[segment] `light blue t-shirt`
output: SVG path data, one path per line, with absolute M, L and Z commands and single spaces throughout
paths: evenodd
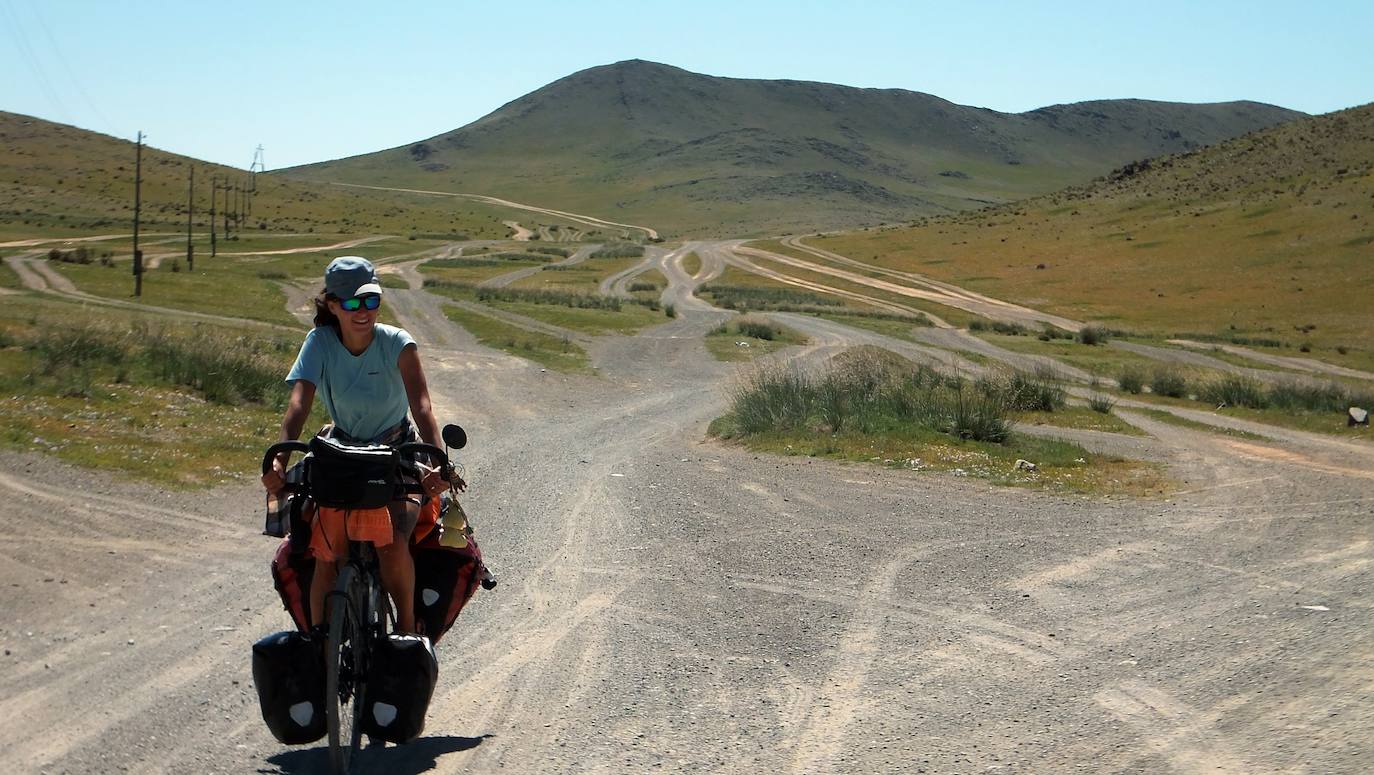
M 404 384 L 398 365 L 398 359 L 404 347 L 416 345 L 406 330 L 383 324 L 376 324 L 372 342 L 361 355 L 355 356 L 346 349 L 333 326 L 318 326 L 308 334 L 286 379 L 289 384 L 302 379 L 314 384 L 336 426 L 349 436 L 361 441 L 373 440 L 406 418 L 409 406 Z

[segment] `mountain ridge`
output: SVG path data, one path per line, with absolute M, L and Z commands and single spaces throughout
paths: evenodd
M 892 88 L 864 88 L 802 80 L 762 80 L 703 75 L 645 60 L 628 60 L 575 72 L 509 102 L 469 124 L 418 141 L 371 153 L 281 170 L 275 174 L 316 180 L 487 193 L 662 224 L 681 233 L 713 235 L 862 225 L 1013 200 L 1086 181 L 1134 159 L 1190 150 L 1304 114 L 1250 100 L 1196 105 L 1133 99 L 1051 105 L 1016 114 L 960 105 L 928 93 Z

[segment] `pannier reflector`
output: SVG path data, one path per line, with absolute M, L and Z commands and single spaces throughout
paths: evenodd
M 422 591 L 422 600 L 425 606 L 432 606 L 439 600 L 440 596 L 436 590 L 427 588 Z
M 397 710 L 396 706 L 382 702 L 375 702 L 373 705 L 373 717 L 380 726 L 385 727 L 391 724 L 395 719 L 397 715 Z
M 289 709 L 289 714 L 293 721 L 303 727 L 308 727 L 313 717 L 313 704 L 307 701 L 303 701 L 298 703 L 291 705 Z

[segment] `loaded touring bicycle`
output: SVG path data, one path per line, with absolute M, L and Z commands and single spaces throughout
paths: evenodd
M 275 737 L 284 744 L 310 744 L 327 735 L 331 770 L 337 773 L 350 771 L 364 734 L 375 742 L 406 743 L 420 735 L 439 670 L 433 648 L 478 586 L 495 587 L 455 493 L 465 486 L 445 451 L 419 441 L 396 445 L 346 445 L 321 435 L 308 442 L 288 441 L 272 445 L 263 456 L 264 474 L 278 455 L 301 452 L 307 455 L 287 473 L 287 486 L 275 508 L 270 503 L 265 533 L 283 538 L 271 563 L 274 583 L 297 629 L 266 636 L 253 646 L 253 672 L 263 717 Z M 404 493 L 419 494 L 417 453 L 440 465 L 450 490 L 425 502 L 409 546 L 416 568 L 415 605 L 417 634 L 397 634 L 394 606 L 382 587 L 377 553 L 369 541 L 350 541 L 335 583 L 326 596 L 325 622 L 311 622 L 309 600 L 315 560 L 308 551 L 311 518 L 321 507 L 351 510 L 383 507 Z M 466 445 L 466 435 L 458 425 L 447 425 L 442 432 L 446 447 L 459 450 Z

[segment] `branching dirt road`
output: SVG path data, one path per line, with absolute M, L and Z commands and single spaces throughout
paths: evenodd
M 1374 630 L 1369 627 L 1374 546 L 1374 445 L 1299 434 L 1246 442 L 1122 413 L 1152 435 L 1151 453 L 1168 461 L 1182 491 L 1167 500 L 1112 500 L 1054 495 L 884 467 L 764 456 L 705 440 L 705 424 L 725 410 L 737 368 L 711 360 L 700 337 L 728 315 L 690 294 L 732 259 L 728 244 L 697 244 L 648 256 L 670 283 L 663 296 L 679 317 L 633 337 L 601 337 L 590 344 L 597 376 L 563 376 L 480 346 L 444 318 L 439 300 L 420 289 L 388 291 L 388 305 L 417 337 L 441 416 L 470 428 L 468 508 L 502 587 L 477 597 L 439 648 L 441 673 L 424 738 L 408 746 L 366 750 L 362 765 L 370 772 L 1221 772 L 1365 773 L 1374 761 Z M 161 491 L 26 455 L 0 453 L 0 486 L 9 508 L 1 534 L 0 772 L 311 773 L 324 767 L 322 748 L 278 746 L 260 721 L 248 666 L 251 642 L 288 624 L 266 572 L 274 541 L 260 536 L 262 495 L 250 460 L 224 461 L 243 481 L 203 495 Z M 816 340 L 774 357 L 817 358 L 878 335 L 832 324 L 807 330 Z M 933 359 L 959 357 L 944 349 L 886 341 Z M 680 263 L 693 250 L 703 267 L 689 278 Z
M 549 215 L 557 217 L 594 228 L 615 228 L 639 231 L 651 239 L 658 239 L 659 235 L 657 231 L 649 227 L 611 221 L 581 214 L 540 207 L 484 195 L 400 188 L 394 188 L 357 184 L 333 183 L 338 186 L 458 198 Z M 527 233 L 526 240 L 529 235 L 528 230 L 522 230 Z

